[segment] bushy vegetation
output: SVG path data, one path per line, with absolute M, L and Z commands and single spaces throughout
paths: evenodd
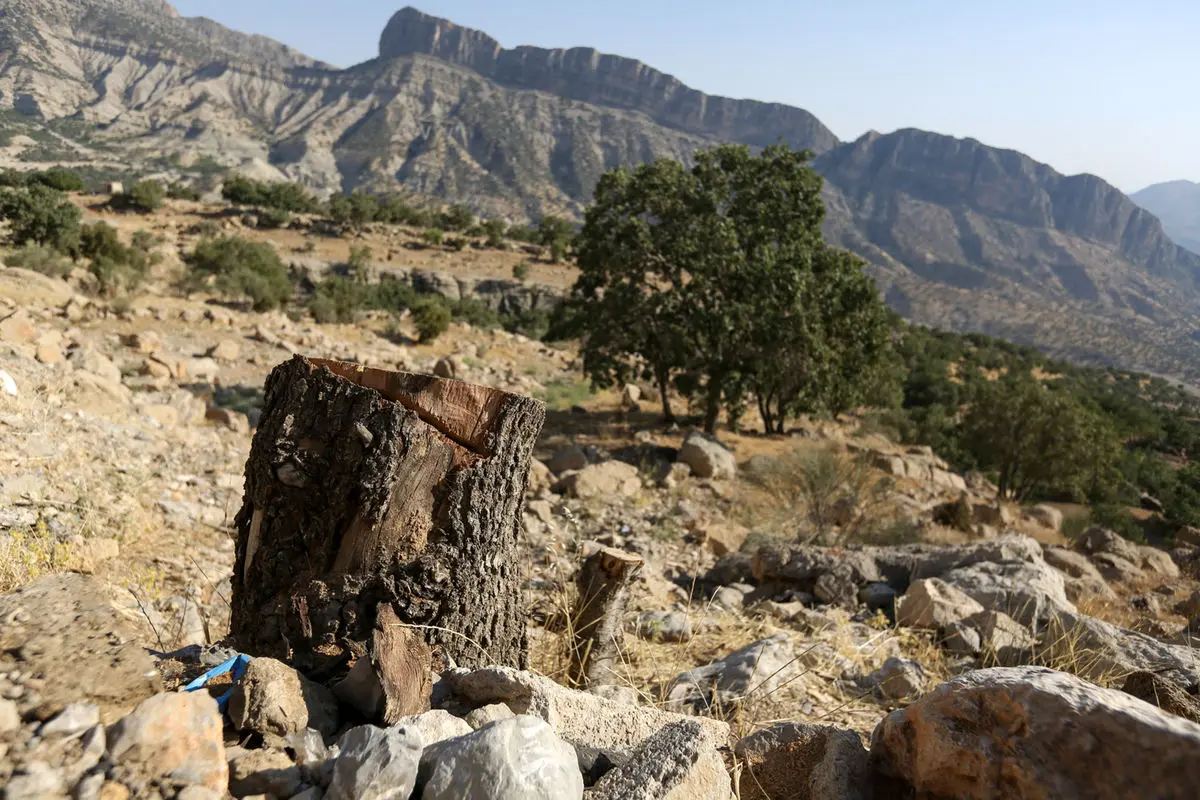
M 225 237 L 201 240 L 186 260 L 193 272 L 194 282 L 204 285 L 210 282 L 217 291 L 233 300 L 249 300 L 256 311 L 270 310 L 286 303 L 291 297 L 293 289 L 287 268 L 269 244 L 252 242 L 236 237 Z
M 321 206 L 317 199 L 304 187 L 296 183 L 268 183 L 255 181 L 241 176 L 233 176 L 226 180 L 222 188 L 222 195 L 228 201 L 235 204 L 290 213 L 317 213 L 321 211 Z
M 600 388 L 639 378 L 655 381 L 665 399 L 671 385 L 699 398 L 704 408 L 704 429 L 713 432 L 722 408 L 736 421 L 752 396 L 769 431 L 781 430 L 786 418 L 802 411 L 840 412 L 854 407 L 871 394 L 887 360 L 891 320 L 861 261 L 848 252 L 827 247 L 822 239 L 821 179 L 808 165 L 808 156 L 778 144 L 753 156 L 747 147 L 729 145 L 698 153 L 692 170 L 666 158 L 631 170 L 617 169 L 602 176 L 575 245 L 580 275 L 554 335 L 582 335 L 585 371 Z M 562 241 L 566 228 L 546 218 L 541 227 L 549 241 Z
M 52 248 L 36 244 L 28 244 L 5 255 L 4 261 L 8 266 L 31 270 L 55 278 L 62 278 L 69 274 L 72 268 L 72 262 L 60 252 Z
M 153 251 L 153 237 L 143 231 L 134 236 L 130 246 L 124 245 L 120 240 L 117 230 L 104 222 L 83 226 L 80 237 L 79 254 L 91 260 L 90 270 L 97 280 L 100 293 L 106 296 L 115 296 L 134 289 L 143 282 L 152 267 L 159 259 Z
M 23 187 L 3 189 L 0 193 L 0 218 L 8 224 L 8 243 L 19 247 L 28 244 L 34 244 L 53 249 L 63 253 L 75 253 L 79 241 L 81 213 L 78 207 L 71 203 L 63 193 L 40 183 L 33 183 Z
M 426 297 L 418 301 L 412 308 L 412 320 L 417 330 L 420 342 L 425 343 L 432 342 L 447 331 L 452 320 L 452 311 L 446 302 L 440 298 Z
M 141 180 L 126 189 L 124 193 L 112 197 L 111 205 L 115 208 L 136 213 L 151 213 L 161 208 L 167 196 L 167 190 L 160 182 L 149 180 Z

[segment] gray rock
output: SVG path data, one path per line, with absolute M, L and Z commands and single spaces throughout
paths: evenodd
M 73 703 L 65 708 L 53 718 L 42 725 L 38 731 L 38 735 L 43 737 L 60 736 L 71 736 L 87 730 L 97 725 L 100 721 L 99 707 L 89 703 Z
M 956 655 L 971 656 L 979 654 L 982 650 L 982 638 L 979 632 L 964 621 L 956 621 L 945 627 L 943 634 L 943 643 L 947 650 Z
M 711 664 L 681 673 L 668 685 L 666 708 L 676 711 L 730 713 L 745 699 L 754 694 L 770 693 L 798 674 L 800 669 L 789 637 L 784 633 L 750 644 Z
M 299 792 L 303 784 L 301 771 L 287 754 L 279 750 L 265 748 L 248 751 L 230 762 L 229 792 L 239 798 L 254 795 L 270 795 L 276 797 L 290 797 Z
M 628 762 L 630 754 L 623 751 L 608 750 L 576 745 L 575 749 L 577 758 L 577 765 L 582 776 L 585 787 L 594 786 L 602 777 L 613 769 L 621 766 Z
M 1187 646 L 1166 644 L 1147 635 L 1125 629 L 1085 615 L 1064 613 L 1053 618 L 1040 638 L 1039 650 L 1046 663 L 1070 668 L 1071 672 L 1097 681 L 1141 671 L 1154 672 L 1180 686 L 1187 687 L 1200 682 L 1200 660 L 1195 649 Z
M 819 576 L 812 587 L 813 594 L 823 603 L 851 610 L 858 609 L 858 584 L 849 566 L 841 565 L 836 568 Z
M 680 721 L 666 726 L 636 749 L 626 764 L 607 773 L 597 784 L 590 796 L 592 800 L 728 800 L 732 793 L 730 779 L 723 760 L 702 726 L 696 721 Z
M 576 472 L 570 472 L 563 476 L 554 486 L 554 490 L 582 500 L 627 497 L 637 493 L 642 486 L 640 474 L 636 466 L 619 461 L 612 460 L 588 466 Z
M 545 722 L 533 716 L 522 715 L 493 722 L 468 735 L 438 743 L 427 748 L 422 758 L 422 775 L 428 770 L 428 777 L 421 796 L 423 800 L 579 800 L 583 794 L 583 781 L 574 749 L 558 738 Z
M 420 734 L 421 739 L 426 747 L 441 741 L 469 734 L 476 728 L 467 721 L 454 716 L 442 709 L 436 709 L 420 714 L 402 718 L 397 721 L 396 725 L 414 730 Z
M 493 703 L 471 710 L 464 718 L 471 728 L 475 730 L 491 722 L 516 716 L 510 708 L 502 703 Z
M 878 582 L 868 583 L 861 593 L 861 599 L 868 609 L 873 611 L 877 610 L 882 611 L 890 617 L 895 614 L 895 607 L 899 594 L 896 590 L 886 583 Z
M 1031 625 L 1053 613 L 1075 613 L 1075 608 L 1066 598 L 1063 576 L 1042 560 L 1029 562 L 980 563 L 952 570 L 941 576 L 944 580 L 987 608 L 1003 611 L 1024 624 Z
M 284 663 L 271 658 L 255 658 L 249 663 L 242 678 L 234 689 L 229 705 L 229 717 L 239 730 L 284 736 L 310 727 L 329 737 L 337 731 L 339 723 L 337 699 L 329 689 L 309 680 Z
M 864 679 L 864 683 L 875 690 L 882 699 L 888 701 L 898 701 L 915 697 L 922 693 L 928 683 L 924 668 L 919 662 L 909 659 L 893 657 L 887 659 L 883 665 Z
M 1066 596 L 1073 603 L 1077 603 L 1084 599 L 1093 598 L 1104 600 L 1117 600 L 1117 594 L 1098 573 L 1095 578 L 1065 578 L 1064 585 Z
M 1102 580 L 1100 573 L 1087 557 L 1082 553 L 1064 548 L 1051 547 L 1044 550 L 1045 561 L 1052 566 L 1072 578 L 1079 579 L 1091 579 Z
M 981 604 L 960 590 L 938 578 L 919 579 L 911 585 L 897 604 L 896 620 L 897 626 L 940 630 L 984 610 Z
M 583 448 L 578 445 L 574 445 L 556 453 L 547 464 L 552 473 L 559 475 L 569 471 L 580 471 L 589 465 L 588 458 Z
M 944 577 L 945 572 L 982 563 L 1007 562 L 1042 563 L 1042 546 L 1029 536 L 1007 535 L 953 546 L 917 544 L 875 549 L 873 555 L 879 569 L 888 576 L 888 582 L 893 583 L 892 576 L 898 573 L 907 575 L 910 580 L 928 577 Z
M 680 642 L 689 640 L 692 635 L 692 626 L 690 617 L 687 613 L 679 611 L 650 611 L 640 614 L 632 626 L 635 633 L 639 638 L 667 642 Z
M 1178 566 L 1167 552 L 1151 546 L 1138 546 L 1138 551 L 1141 557 L 1140 565 L 1143 569 L 1166 578 L 1173 579 L 1180 577 L 1180 570 Z
M 763 729 L 741 739 L 734 748 L 736 759 L 744 767 L 739 782 L 739 800 L 774 800 L 779 797 L 794 800 L 867 800 L 871 795 L 871 771 L 868 755 L 858 735 L 852 731 L 795 722 L 785 722 Z
M 1133 564 L 1137 564 L 1142 560 L 1136 544 L 1127 540 L 1111 530 L 1098 526 L 1093 526 L 1074 540 L 1073 546 L 1076 551 L 1089 556 L 1094 556 L 1101 553 L 1109 553 L 1119 557 Z
M 42 761 L 35 761 L 24 764 L 20 771 L 10 777 L 4 787 L 4 800 L 47 800 L 53 798 L 65 797 L 65 784 L 62 774 L 49 764 Z
M 1143 579 L 1147 576 L 1135 562 L 1115 553 L 1109 552 L 1099 552 L 1091 556 L 1091 560 L 1101 575 L 1106 580 L 1121 583 L 1137 582 Z
M 963 622 L 978 631 L 982 650 L 1000 666 L 1016 666 L 1028 663 L 1035 643 L 1035 638 L 1030 630 L 1007 615 L 996 611 L 984 611 L 969 618 Z
M 611 684 L 601 684 L 588 687 L 587 691 L 612 702 L 624 705 L 637 706 L 640 697 L 635 687 Z
M 680 715 L 643 705 L 633 706 L 608 700 L 589 693 L 568 689 L 547 678 L 505 667 L 493 667 L 473 671 L 458 669 L 443 672 L 437 687 L 440 697 L 435 695 L 435 704 L 452 709 L 456 705 L 474 708 L 492 703 L 505 703 L 514 713 L 535 715 L 547 722 L 559 737 L 574 745 L 584 745 L 605 749 L 630 750 L 669 723 L 683 719 Z M 702 718 L 698 719 L 715 741 L 725 743 L 729 737 L 729 726 L 723 721 Z
M 736 460 L 732 452 L 714 439 L 698 431 L 694 431 L 685 438 L 676 460 L 689 466 L 693 474 L 700 478 L 731 479 L 736 473 Z
M 414 790 L 423 744 L 418 733 L 401 727 L 379 728 L 368 724 L 351 729 L 338 740 L 340 751 L 333 768 L 332 779 L 325 796 L 329 800 L 407 800 Z
M 1045 668 L 1023 667 L 972 671 L 938 687 L 907 708 L 891 713 L 875 728 L 870 757 L 880 775 L 905 782 L 918 797 L 1029 798 L 1094 798 L 1098 800 L 1192 798 L 1200 781 L 1200 728 L 1121 692 L 1099 688 L 1073 676 Z
M 738 612 L 742 610 L 745 602 L 745 593 L 732 586 L 721 586 L 714 591 L 710 601 L 712 605 L 724 610 L 734 612 Z

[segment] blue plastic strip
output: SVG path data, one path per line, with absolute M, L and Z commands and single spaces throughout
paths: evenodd
M 224 714 L 233 691 L 233 687 L 240 679 L 252 657 L 243 654 L 239 654 L 220 665 L 199 676 L 184 687 L 183 691 L 191 692 L 202 689 L 214 678 L 232 671 L 232 680 L 230 689 L 217 698 L 218 709 Z

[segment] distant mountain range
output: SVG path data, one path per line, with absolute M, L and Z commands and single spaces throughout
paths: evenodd
M 827 237 L 867 258 L 889 303 L 916 321 L 956 330 L 976 330 L 1043 347 L 1057 355 L 1200 380 L 1200 257 L 1168 237 L 1145 196 L 1136 203 L 1094 175 L 1066 176 L 1017 152 L 918 130 L 868 134 L 845 144 L 808 111 L 781 105 L 708 96 L 638 61 L 585 49 L 504 48 L 485 34 L 406 8 L 394 15 L 381 36 L 378 58 L 347 69 L 335 69 L 270 40 L 229 30 L 209 20 L 182 18 L 162 0 L 0 0 L 0 103 L 38 120 L 69 119 L 85 146 L 130 161 L 185 170 L 199 159 L 232 167 L 252 162 L 262 171 L 328 190 L 411 190 L 470 205 L 484 215 L 516 218 L 583 211 L 598 176 L 611 167 L 665 157 L 689 161 L 695 150 L 728 140 L 759 146 L 780 140 L 815 153 L 815 167 L 826 177 Z
M 1179 180 L 1150 186 L 1130 196 L 1133 201 L 1159 218 L 1169 236 L 1178 244 L 1196 253 L 1200 253 L 1200 183 L 1183 180 Z

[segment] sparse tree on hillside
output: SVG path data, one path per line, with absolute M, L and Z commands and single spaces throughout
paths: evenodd
M 74 252 L 79 242 L 81 211 L 60 192 L 43 185 L 34 183 L 27 188 L 7 189 L 0 193 L 0 218 L 9 224 L 8 241 L 17 247 L 32 243 L 52 248 L 65 253 Z
M 542 218 L 539 222 L 537 232 L 538 242 L 550 249 L 552 263 L 560 263 L 566 256 L 574 236 L 574 231 L 571 223 L 560 217 L 549 215 Z
M 872 283 L 862 272 L 862 263 L 848 254 L 827 248 L 821 237 L 821 178 L 808 167 L 808 155 L 777 144 L 755 156 L 744 146 L 728 145 L 698 153 L 692 170 L 667 160 L 606 174 L 599 183 L 576 248 L 580 274 L 570 306 L 584 336 L 585 369 L 599 385 L 626 378 L 632 371 L 649 370 L 662 387 L 679 371 L 700 375 L 706 430 L 714 431 L 721 408 L 741 409 L 749 389 L 763 392 L 760 405 L 767 427 L 778 431 L 786 414 L 805 408 L 844 409 L 865 391 L 887 347 L 888 315 Z
M 273 248 L 268 244 L 247 241 L 236 237 L 223 237 L 201 241 L 186 259 L 199 283 L 211 279 L 216 290 L 233 299 L 249 298 L 256 311 L 269 310 L 287 302 L 293 290 L 288 271 Z

